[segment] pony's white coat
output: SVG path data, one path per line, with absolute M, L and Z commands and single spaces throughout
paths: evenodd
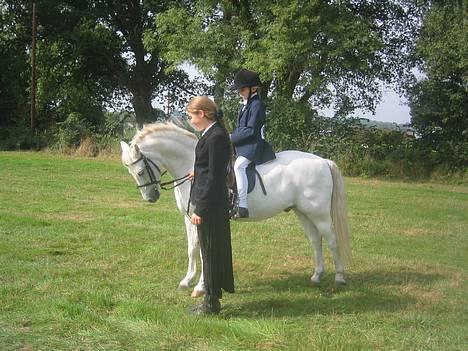
M 346 203 L 343 179 L 335 163 L 312 154 L 296 151 L 285 151 L 277 154 L 277 159 L 268 163 L 256 166 L 261 175 L 267 192 L 266 197 L 257 182 L 256 188 L 248 195 L 250 220 L 260 220 L 268 218 L 288 209 L 293 209 L 302 224 L 307 236 L 313 244 L 315 255 L 315 269 L 311 279 L 315 283 L 319 283 L 324 270 L 324 263 L 322 251 L 322 236 L 326 239 L 333 256 L 335 267 L 335 282 L 345 283 L 344 266 L 350 263 L 351 257 L 347 219 Z M 146 184 L 149 178 L 143 162 L 135 162 L 143 154 L 157 164 L 162 170 L 166 169 L 173 178 L 180 178 L 193 168 L 194 160 L 194 151 L 197 140 L 195 135 L 171 123 L 165 124 L 160 123 L 147 126 L 135 135 L 130 145 L 121 141 L 122 153 L 122 161 L 138 184 Z M 187 234 L 189 259 L 187 273 L 178 286 L 187 289 L 196 274 L 196 255 L 200 252 L 196 226 L 191 224 L 186 214 L 190 191 L 190 185 L 188 182 L 174 189 L 178 209 L 184 216 Z M 159 184 L 140 188 L 143 199 L 154 202 L 159 198 Z M 204 290 L 202 271 L 199 281 L 194 289 L 193 296 L 199 296 Z M 159 172 L 155 177 L 160 177 Z

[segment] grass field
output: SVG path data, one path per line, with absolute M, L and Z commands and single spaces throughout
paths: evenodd
M 468 188 L 445 185 L 389 182 L 346 178 L 354 263 L 347 275 L 349 285 L 337 288 L 333 283 L 334 275 L 328 248 L 326 252 L 327 271 L 320 286 L 313 286 L 309 280 L 313 270 L 311 249 L 293 213 L 286 213 L 267 221 L 255 223 L 232 223 L 234 267 L 237 293 L 224 295 L 222 313 L 216 317 L 194 318 L 185 314 L 186 308 L 195 302 L 188 291 L 176 291 L 176 286 L 185 273 L 187 261 L 184 227 L 171 192 L 165 192 L 157 204 L 144 203 L 130 176 L 117 160 L 83 159 L 37 153 L 0 153 L 0 350 L 399 350 L 468 350 L 467 294 L 468 242 Z

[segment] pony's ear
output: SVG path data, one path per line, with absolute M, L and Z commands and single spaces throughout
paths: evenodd
M 134 144 L 133 147 L 133 155 L 135 159 L 138 159 L 139 158 L 141 153 L 140 150 L 139 146 L 136 144 Z

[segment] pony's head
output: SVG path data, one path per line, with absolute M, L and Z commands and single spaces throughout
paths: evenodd
M 132 144 L 130 145 L 123 141 L 121 141 L 121 145 L 122 153 L 121 158 L 122 162 L 136 182 L 139 189 L 144 200 L 151 202 L 156 202 L 160 196 L 161 169 L 156 164 L 145 156 L 140 150 L 137 144 Z

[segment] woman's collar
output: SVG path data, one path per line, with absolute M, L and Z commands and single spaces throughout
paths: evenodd
M 202 136 L 204 136 L 209 129 L 215 124 L 218 122 L 216 121 L 215 121 L 212 123 L 206 128 L 205 129 L 202 133 Z

